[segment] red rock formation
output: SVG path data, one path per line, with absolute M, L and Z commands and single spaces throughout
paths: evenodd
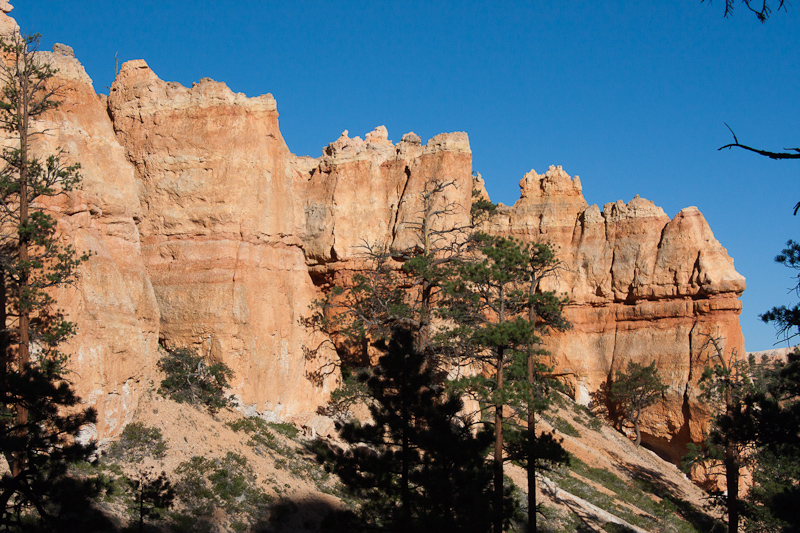
M 72 379 L 81 398 L 98 409 L 98 425 L 89 432 L 101 436 L 118 433 L 132 417 L 142 391 L 149 388 L 156 355 L 159 312 L 150 281 L 142 260 L 137 223 L 142 215 L 133 168 L 127 161 L 123 149 L 117 140 L 106 111 L 105 99 L 95 93 L 91 81 L 68 47 L 56 45 L 57 54 L 41 52 L 39 57 L 59 70 L 53 83 L 61 87 L 59 96 L 63 104 L 33 127 L 49 132 L 36 138 L 35 152 L 53 154 L 60 148 L 68 162 L 81 162 L 82 188 L 70 194 L 49 198 L 47 206 L 56 217 L 64 244 L 73 244 L 78 251 L 91 253 L 91 259 L 82 265 L 75 286 L 60 290 L 56 300 L 78 326 L 78 333 L 64 349 L 72 356 Z
M 591 395 L 617 371 L 625 369 L 629 360 L 645 364 L 655 361 L 670 388 L 665 401 L 646 412 L 644 442 L 675 460 L 679 460 L 688 441 L 700 442 L 709 417 L 698 398 L 697 383 L 709 354 L 703 347 L 708 335 L 724 338 L 726 349 L 743 353 L 744 342 L 738 320 L 745 279 L 733 269 L 733 261 L 713 235 L 706 221 L 695 206 L 684 209 L 671 220 L 653 203 L 637 196 L 626 204 L 621 201 L 605 205 L 602 214 L 596 205 L 586 207 L 578 177 L 571 178 L 559 167 L 551 167 L 543 176 L 530 171 L 520 183 L 521 199 L 512 207 L 500 208 L 500 213 L 486 228 L 493 233 L 514 235 L 528 241 L 548 240 L 557 246 L 564 267 L 557 278 L 551 278 L 544 288 L 568 295 L 570 303 L 565 311 L 573 329 L 549 339 L 548 344 L 556 371 L 573 373 L 566 380 L 578 402 L 588 403 Z
M 109 108 L 118 136 L 136 170 L 140 197 L 145 211 L 140 227 L 143 254 L 161 312 L 160 337 L 167 346 L 194 346 L 213 359 L 227 363 L 234 371 L 233 389 L 242 403 L 265 415 L 283 419 L 314 411 L 336 384 L 335 373 L 315 384 L 307 377 L 320 361 L 307 361 L 303 349 L 323 342 L 300 324 L 316 294 L 307 269 L 301 241 L 304 220 L 302 206 L 305 177 L 299 174 L 278 128 L 276 104 L 271 94 L 253 98 L 234 93 L 223 84 L 206 79 L 190 88 L 159 80 L 142 60 L 124 63 L 109 97 Z
M 326 283 L 361 267 L 360 245 L 377 242 L 403 250 L 415 242 L 413 227 L 422 209 L 421 195 L 430 179 L 454 182 L 437 202 L 458 208 L 436 224 L 462 226 L 468 221 L 473 183 L 469 142 L 465 133 L 441 134 L 425 144 L 411 132 L 395 145 L 381 126 L 361 139 L 343 134 L 316 159 L 291 155 L 280 133 L 276 103 L 270 94 L 250 99 L 206 78 L 190 88 L 160 80 L 141 60 L 124 64 L 107 100 L 95 94 L 87 75 L 65 46 L 43 57 L 55 64 L 65 85 L 64 104 L 47 119 L 56 134 L 44 140 L 46 150 L 59 146 L 83 165 L 84 189 L 53 205 L 66 240 L 94 253 L 76 287 L 58 296 L 80 329 L 70 346 L 79 394 L 100 408 L 99 436 L 115 435 L 136 407 L 138 396 L 154 375 L 157 338 L 168 346 L 193 346 L 234 369 L 233 389 L 243 404 L 269 418 L 309 418 L 337 383 L 336 372 L 315 381 L 313 374 L 336 357 L 329 348 L 310 360 L 307 353 L 326 339 L 300 323 Z M 725 337 L 727 350 L 743 348 L 738 318 L 744 281 L 696 208 L 686 208 L 671 220 L 660 208 L 642 198 L 587 207 L 578 177 L 571 178 L 558 166 L 542 175 L 530 171 L 520 183 L 522 197 L 513 207 L 502 207 L 484 229 L 533 241 L 551 240 L 566 268 L 543 287 L 565 293 L 571 301 L 566 312 L 574 327 L 547 342 L 557 370 L 571 373 L 568 383 L 581 403 L 629 361 L 656 362 L 671 388 L 666 401 L 646 413 L 644 441 L 674 457 L 688 440 L 699 440 L 707 417 L 697 399 L 696 381 L 704 362 L 703 335 Z

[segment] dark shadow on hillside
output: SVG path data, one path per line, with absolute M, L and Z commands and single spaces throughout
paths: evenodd
M 667 479 L 662 473 L 644 466 L 627 462 L 620 456 L 616 454 L 611 454 L 619 467 L 625 471 L 634 480 L 634 484 L 641 490 L 657 496 L 674 507 L 675 512 L 699 531 L 713 531 L 718 521 L 692 503 L 680 497 L 680 489 L 677 484 Z
M 372 529 L 361 523 L 352 511 L 343 510 L 340 506 L 335 505 L 332 501 L 317 497 L 297 498 L 288 497 L 280 500 L 271 507 L 268 519 L 252 526 L 251 531 L 258 533 L 310 533 L 314 532 L 325 533 L 340 533 L 351 532 L 356 533 L 378 530 Z

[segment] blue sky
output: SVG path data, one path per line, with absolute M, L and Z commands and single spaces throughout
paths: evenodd
M 698 206 L 748 282 L 741 319 L 748 350 L 767 349 L 776 341 L 774 329 L 758 321 L 758 314 L 777 304 L 795 302 L 790 271 L 771 261 L 789 238 L 800 238 L 792 208 L 800 199 L 800 161 L 774 161 L 742 151 L 716 151 L 732 139 L 724 123 L 729 123 L 743 143 L 774 150 L 800 145 L 800 4 L 775 14 L 763 25 L 738 2 L 732 18 L 723 19 L 724 0 L 702 3 L 698 0 L 514 2 L 296 2 L 176 0 L 17 2 L 13 14 L 23 30 L 41 32 L 44 49 L 59 41 L 72 46 L 100 92 L 107 93 L 115 73 L 115 60 L 144 59 L 162 79 L 188 85 L 206 76 L 225 82 L 234 90 L 253 96 L 269 92 L 277 98 L 283 137 L 294 154 L 316 156 L 345 129 L 360 137 L 378 125 L 386 125 L 393 141 L 412 129 L 426 140 L 441 131 L 468 131 L 475 169 L 485 177 L 492 200 L 512 205 L 519 196 L 518 182 L 531 167 L 541 172 L 558 163 L 571 175 L 580 174 L 587 202 L 601 205 L 638 194 L 662 206 L 670 217 L 686 206 Z

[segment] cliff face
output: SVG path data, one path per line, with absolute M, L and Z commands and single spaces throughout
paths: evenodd
M 330 354 L 323 351 L 313 362 L 304 358 L 304 348 L 323 342 L 300 324 L 316 294 L 307 269 L 303 250 L 305 178 L 297 170 L 279 130 L 275 99 L 270 94 L 250 99 L 229 90 L 224 84 L 205 79 L 190 89 L 161 81 L 141 60 L 125 63 L 112 87 L 107 103 L 114 129 L 136 173 L 143 212 L 140 228 L 143 261 L 152 281 L 161 314 L 159 336 L 167 347 L 193 346 L 213 359 L 228 364 L 236 375 L 232 384 L 242 403 L 269 417 L 297 416 L 322 403 L 335 384 L 335 374 L 314 383 L 307 378 Z
M 711 353 L 707 343 L 709 336 L 723 339 L 727 355 L 732 349 L 743 355 L 744 343 L 738 319 L 746 280 L 733 269 L 733 261 L 714 236 L 697 207 L 684 208 L 671 221 L 661 208 L 637 196 L 626 204 L 621 201 L 605 204 L 602 213 L 596 205 L 586 207 L 578 177 L 571 178 L 559 167 L 552 167 L 542 176 L 531 170 L 520 182 L 521 198 L 513 207 L 502 208 L 487 230 L 532 241 L 550 240 L 559 250 L 558 256 L 564 264 L 558 276 L 547 280 L 545 288 L 566 294 L 570 302 L 565 311 L 573 329 L 549 338 L 548 345 L 556 371 L 569 374 L 566 380 L 576 399 L 584 404 L 617 371 L 625 371 L 629 360 L 646 365 L 654 361 L 669 389 L 665 401 L 646 411 L 644 442 L 678 461 L 687 442 L 700 442 L 709 417 L 700 400 L 697 382 Z
M 407 134 L 395 145 L 381 126 L 361 139 L 344 134 L 315 159 L 291 155 L 279 131 L 276 101 L 269 95 L 251 98 L 230 91 L 224 84 L 205 79 L 189 88 L 160 80 L 141 60 L 124 64 L 107 98 L 95 94 L 91 81 L 66 47 L 57 47 L 59 52 L 42 56 L 60 70 L 64 104 L 42 124 L 56 132 L 42 141 L 48 151 L 58 146 L 83 166 L 83 189 L 50 206 L 59 218 L 64 239 L 93 254 L 76 286 L 58 296 L 80 331 L 69 347 L 79 394 L 100 410 L 99 437 L 116 435 L 137 406 L 139 394 L 155 376 L 157 341 L 169 347 L 191 346 L 234 369 L 233 390 L 244 406 L 267 417 L 302 419 L 311 417 L 337 383 L 337 373 L 318 373 L 336 358 L 324 338 L 301 323 L 328 283 L 359 267 L 360 248 L 365 242 L 405 248 L 413 243 L 413 226 L 422 211 L 422 194 L 431 178 L 453 183 L 435 201 L 448 212 L 437 224 L 462 227 L 468 220 L 473 183 L 469 142 L 465 133 L 441 134 L 423 145 L 417 135 Z M 656 362 L 671 386 L 667 401 L 647 412 L 645 441 L 669 454 L 689 440 L 699 440 L 707 416 L 697 400 L 705 334 L 726 338 L 726 350 L 744 347 L 738 320 L 744 281 L 696 208 L 685 208 L 671 221 L 660 208 L 642 198 L 587 207 L 578 177 L 571 178 L 558 166 L 542 175 L 531 170 L 520 183 L 522 197 L 513 207 L 501 207 L 485 230 L 533 241 L 550 240 L 556 245 L 565 268 L 544 287 L 566 293 L 572 329 L 547 341 L 557 371 L 568 373 L 567 382 L 582 403 L 627 361 Z
M 105 99 L 96 94 L 86 73 L 67 47 L 60 46 L 57 53 L 41 53 L 41 58 L 59 70 L 54 83 L 61 87 L 60 96 L 63 104 L 34 127 L 49 132 L 36 138 L 35 150 L 43 154 L 55 153 L 60 147 L 68 162 L 81 162 L 82 190 L 48 199 L 48 206 L 58 220 L 58 229 L 64 244 L 73 244 L 78 251 L 90 253 L 90 260 L 81 266 L 79 279 L 75 286 L 62 289 L 57 296 L 58 303 L 78 326 L 78 333 L 64 350 L 72 356 L 72 377 L 82 398 L 99 410 L 98 425 L 89 432 L 102 437 L 118 433 L 132 417 L 142 390 L 147 387 L 155 360 L 159 327 L 159 308 L 143 260 L 137 223 L 141 221 L 143 213 L 137 193 L 138 187 L 136 175 L 115 135 L 107 113 Z

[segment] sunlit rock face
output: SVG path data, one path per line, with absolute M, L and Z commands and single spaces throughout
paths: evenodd
M 144 262 L 153 285 L 160 312 L 160 338 L 167 347 L 192 346 L 214 360 L 226 363 L 236 373 L 232 388 L 242 403 L 266 417 L 287 418 L 311 412 L 326 399 L 337 378 L 334 374 L 318 380 L 309 379 L 312 365 L 326 362 L 327 352 L 320 353 L 314 361 L 306 360 L 304 348 L 321 344 L 322 338 L 300 324 L 316 294 L 308 272 L 301 237 L 304 233 L 303 201 L 307 178 L 299 172 L 279 130 L 276 103 L 271 95 L 249 98 L 232 92 L 224 84 L 205 79 L 189 88 L 160 80 L 142 60 L 124 63 L 107 99 L 115 131 L 135 169 L 143 215 L 139 227 Z
M 32 129 L 46 133 L 34 137 L 34 152 L 45 155 L 62 151 L 65 163 L 81 163 L 82 183 L 79 190 L 46 199 L 42 204 L 56 217 L 62 244 L 73 245 L 79 253 L 89 253 L 89 260 L 81 265 L 76 283 L 60 290 L 56 296 L 59 306 L 77 326 L 77 333 L 62 350 L 71 355 L 71 371 L 68 375 L 84 402 L 98 409 L 98 423 L 87 432 L 102 437 L 117 434 L 132 417 L 142 391 L 150 387 L 156 358 L 159 323 L 159 310 L 149 276 L 144 264 L 137 225 L 143 215 L 135 173 L 116 137 L 107 113 L 105 98 L 96 94 L 91 81 L 69 47 L 56 44 L 54 53 L 40 52 L 38 57 L 58 70 L 51 84 L 60 87 L 58 95 L 63 104 L 34 124 Z
M 168 347 L 190 346 L 234 369 L 233 392 L 250 412 L 281 419 L 310 420 L 337 383 L 336 356 L 323 335 L 306 326 L 311 304 L 331 287 L 364 268 L 363 245 L 376 243 L 402 251 L 418 243 L 415 228 L 425 207 L 422 198 L 433 179 L 448 184 L 432 204 L 446 215 L 433 220 L 435 229 L 467 226 L 473 190 L 486 197 L 482 181 L 473 177 L 469 142 L 466 133 L 445 133 L 424 142 L 413 132 L 391 142 L 387 128 L 379 127 L 360 138 L 345 132 L 315 158 L 293 156 L 280 134 L 276 101 L 271 95 L 248 98 L 206 78 L 189 88 L 163 81 L 142 60 L 124 63 L 107 97 L 99 96 L 68 46 L 41 56 L 58 68 L 63 104 L 40 124 L 52 131 L 37 142 L 43 151 L 61 147 L 69 160 L 82 163 L 83 189 L 49 202 L 65 242 L 92 254 L 76 284 L 59 292 L 60 303 L 79 328 L 68 347 L 76 387 L 86 403 L 97 407 L 101 418 L 94 432 L 101 437 L 116 435 L 135 410 L 140 393 L 159 379 L 156 368 L 158 342 Z M 514 206 L 501 206 L 483 230 L 532 242 L 551 241 L 564 267 L 541 287 L 567 295 L 571 330 L 549 337 L 550 362 L 582 404 L 629 361 L 657 364 L 670 389 L 664 401 L 646 412 L 644 442 L 675 460 L 689 441 L 699 441 L 708 418 L 698 398 L 697 380 L 708 357 L 707 335 L 723 339 L 726 353 L 744 348 L 738 317 L 744 280 L 696 207 L 685 208 L 672 219 L 645 198 L 588 207 L 579 180 L 557 166 L 540 175 L 533 170 L 520 181 L 521 196 Z
M 627 203 L 620 201 L 606 204 L 602 211 L 595 205 L 587 206 L 582 196 L 579 177 L 570 178 L 561 167 L 551 167 L 543 175 L 530 171 L 520 183 L 521 199 L 512 207 L 505 207 L 486 227 L 492 233 L 515 236 L 530 242 L 550 241 L 557 247 L 563 266 L 558 275 L 546 281 L 543 288 L 567 295 L 569 302 L 565 312 L 573 327 L 569 331 L 551 336 L 547 343 L 556 372 L 568 374 L 565 379 L 578 402 L 589 403 L 593 394 L 617 371 L 625 371 L 629 360 L 647 365 L 655 361 L 661 377 L 670 387 L 664 401 L 646 412 L 644 443 L 678 461 L 688 441 L 700 442 L 709 414 L 698 397 L 697 381 L 711 353 L 708 336 L 721 339 L 727 357 L 733 349 L 742 355 L 744 343 L 738 319 L 745 282 L 695 206 L 684 209 L 671 220 L 661 208 L 638 196 Z

